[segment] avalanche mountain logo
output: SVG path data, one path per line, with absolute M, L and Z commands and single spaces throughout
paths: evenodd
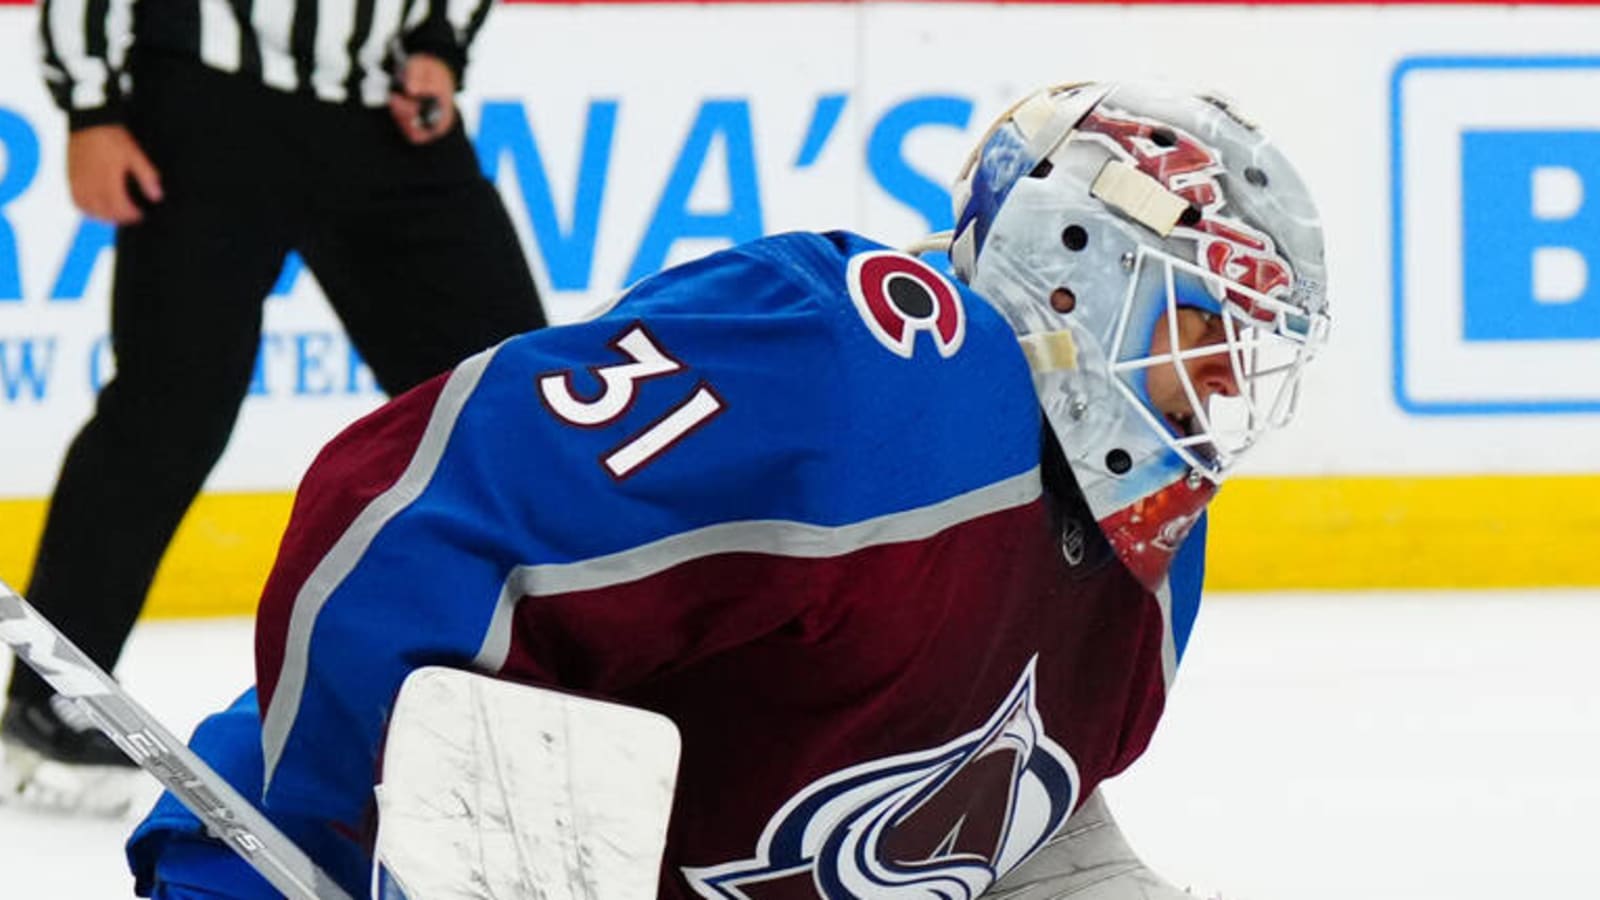
M 936 748 L 859 764 L 816 781 L 786 802 L 765 827 L 753 859 L 683 872 L 700 896 L 717 900 L 781 900 L 858 898 L 968 900 L 982 894 L 996 879 L 1031 855 L 1061 826 L 1076 805 L 1080 784 L 1076 765 L 1067 752 L 1046 735 L 1035 702 L 1035 656 L 993 716 L 983 726 Z

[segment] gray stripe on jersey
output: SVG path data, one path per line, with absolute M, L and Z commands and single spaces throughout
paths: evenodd
M 1177 657 L 1172 612 L 1173 601 L 1170 577 L 1164 576 L 1154 592 L 1161 615 L 1163 627 L 1161 654 L 1161 662 L 1165 689 L 1170 691 L 1175 677 L 1177 666 Z
M 433 478 L 459 415 L 498 349 L 497 345 L 464 361 L 452 372 L 442 390 L 412 458 L 397 482 L 367 505 L 317 565 L 298 592 L 293 604 L 277 686 L 261 725 L 265 765 L 265 786 L 269 786 L 294 724 L 304 689 L 311 639 L 316 620 L 329 597 L 356 566 L 382 527 L 420 496 Z
M 481 671 L 499 671 L 508 656 L 514 612 L 521 599 L 599 588 L 638 580 L 691 560 L 727 553 L 757 553 L 798 558 L 838 557 L 866 547 L 924 539 L 957 524 L 1033 502 L 1043 493 L 1037 466 L 1019 475 L 925 506 L 834 528 L 782 519 L 726 522 L 678 534 L 617 553 L 570 563 L 520 566 L 512 570 L 504 583 L 490 627 L 474 663 Z

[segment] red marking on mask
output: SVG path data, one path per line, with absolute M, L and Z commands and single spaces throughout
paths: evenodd
M 1121 561 L 1147 589 L 1154 591 L 1168 572 L 1173 556 L 1216 492 L 1216 485 L 1209 480 L 1201 480 L 1197 487 L 1191 487 L 1186 478 L 1171 484 L 1100 520 L 1100 525 Z
M 1078 125 L 1078 130 L 1107 137 L 1142 171 L 1199 209 L 1203 217 L 1190 228 L 1198 244 L 1196 261 L 1218 275 L 1265 295 L 1288 290 L 1293 284 L 1293 271 L 1276 250 L 1269 236 L 1239 220 L 1220 216 L 1226 202 L 1216 177 L 1225 171 L 1216 152 L 1181 130 L 1132 117 L 1122 117 L 1102 107 L 1089 113 Z M 1270 320 L 1273 316 L 1236 291 L 1229 296 L 1257 319 Z

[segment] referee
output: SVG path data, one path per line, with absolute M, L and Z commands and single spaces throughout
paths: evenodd
M 175 529 L 225 447 L 251 378 L 261 334 L 262 304 L 291 249 L 302 255 L 383 391 L 397 395 L 503 338 L 544 325 L 536 289 L 499 195 L 482 176 L 453 104 L 470 44 L 486 18 L 489 0 L 43 0 L 40 25 L 44 76 L 70 127 L 66 162 L 73 201 L 86 214 L 118 225 L 110 329 L 117 370 L 65 456 L 36 558 L 28 599 L 104 668 L 113 667 Z M 128 804 L 127 760 L 28 669 L 16 667 L 0 724 L 4 776 L 0 799 L 93 813 L 117 814 Z

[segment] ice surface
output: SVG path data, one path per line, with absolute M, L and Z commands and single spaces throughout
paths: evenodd
M 1208 599 L 1164 720 L 1144 758 L 1106 790 L 1133 846 L 1175 881 L 1236 900 L 1521 900 L 1525 898 L 1600 898 L 1600 674 L 1593 649 L 1600 627 L 1600 592 L 1238 596 Z
M 228 704 L 253 681 L 252 620 L 242 619 L 141 623 L 132 634 L 118 674 L 124 686 L 173 732 L 187 739 L 201 717 Z M 132 896 L 132 879 L 123 860 L 122 845 L 134 823 L 143 816 L 160 791 L 153 778 L 140 777 L 145 792 L 126 821 L 89 820 L 27 812 L 0 805 L 0 900 L 97 900 Z M 0 648 L 0 669 L 10 670 L 10 653 Z
M 1133 846 L 1170 879 L 1231 900 L 1520 900 L 1524 898 L 1600 898 L 1600 673 L 1594 647 L 1600 636 L 1600 591 L 1555 591 L 1332 595 L 1214 595 L 1206 601 L 1166 717 L 1144 759 L 1106 789 Z M 250 638 L 245 621 L 141 624 L 125 658 L 123 682 L 176 731 L 185 735 L 205 712 L 226 703 L 250 678 Z M 0 809 L 0 898 L 109 898 L 131 895 L 120 846 L 131 823 L 87 823 Z

